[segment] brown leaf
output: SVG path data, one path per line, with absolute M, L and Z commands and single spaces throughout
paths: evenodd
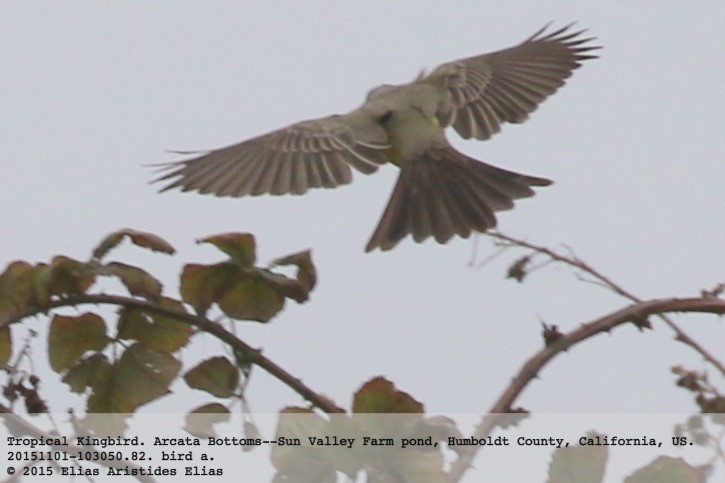
M 228 255 L 229 255 L 233 262 L 242 267 L 249 267 L 253 266 L 256 260 L 256 244 L 254 236 L 248 233 L 243 233 L 234 232 L 215 235 L 197 240 L 197 243 L 210 243 Z
M 229 397 L 233 395 L 238 386 L 240 377 L 239 369 L 235 366 L 226 358 L 219 356 L 203 361 L 189 371 L 184 375 L 184 379 L 189 387 L 205 391 L 217 397 Z
M 531 258 L 532 257 L 528 256 L 524 256 L 517 260 L 509 267 L 506 278 L 513 279 L 521 283 L 528 273 L 528 268 Z
M 209 307 L 219 299 L 240 277 L 240 267 L 230 262 L 224 262 L 213 265 L 189 264 L 184 266 L 181 277 L 180 290 L 183 301 L 193 306 L 198 314 L 205 314 Z
M 296 278 L 307 292 L 311 291 L 315 287 L 317 279 L 316 269 L 311 256 L 311 250 L 305 250 L 275 260 L 273 264 L 277 266 L 294 265 L 298 267 Z
M 84 263 L 64 256 L 55 256 L 49 267 L 49 277 L 47 290 L 50 295 L 72 295 L 83 294 L 95 282 L 95 275 L 91 269 Z
M 92 256 L 96 261 L 100 261 L 107 253 L 121 242 L 127 236 L 133 244 L 157 252 L 172 254 L 176 251 L 171 245 L 160 237 L 151 233 L 126 228 L 109 234 L 101 242 L 92 252 Z
M 0 367 L 4 367 L 9 361 L 12 354 L 12 339 L 10 329 L 10 327 L 5 327 L 0 330 Z
M 392 382 L 382 377 L 377 377 L 364 384 L 354 395 L 353 408 L 353 413 L 424 413 L 424 406 L 407 393 L 397 390 Z
M 130 310 L 122 309 L 119 313 L 118 337 L 124 339 L 133 339 L 156 351 L 166 353 L 172 353 L 187 344 L 190 338 L 195 332 L 193 327 L 172 317 L 153 312 L 149 314 L 134 309 Z M 164 297 L 159 300 L 159 306 L 180 313 L 186 313 L 182 304 L 176 300 Z
M 118 277 L 123 284 L 132 295 L 139 296 L 151 301 L 156 301 L 160 297 L 162 290 L 162 285 L 157 279 L 141 268 L 118 262 L 114 262 L 107 264 L 104 268 L 104 274 L 110 275 Z

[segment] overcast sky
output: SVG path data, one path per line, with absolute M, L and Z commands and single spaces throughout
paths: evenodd
M 572 247 L 578 255 L 642 298 L 695 295 L 725 279 L 725 169 L 723 140 L 725 67 L 720 54 L 725 41 L 725 3 L 713 2 L 629 2 L 573 1 L 359 2 L 34 2 L 5 0 L 0 7 L 0 103 L 2 166 L 0 263 L 18 259 L 45 261 L 58 253 L 84 259 L 103 234 L 126 226 L 160 234 L 178 248 L 178 256 L 148 255 L 136 249 L 119 249 L 112 258 L 142 264 L 159 275 L 173 295 L 182 262 L 212 262 L 222 257 L 212 246 L 196 246 L 194 239 L 221 232 L 246 230 L 257 235 L 259 262 L 311 247 L 320 281 L 307 305 L 291 305 L 269 325 L 239 324 L 239 335 L 317 390 L 348 407 L 352 393 L 366 380 L 382 373 L 436 412 L 479 412 L 486 409 L 528 357 L 541 346 L 539 318 L 568 330 L 627 303 L 599 288 L 576 281 L 567 268 L 551 266 L 521 285 L 503 278 L 510 255 L 475 271 L 468 266 L 473 241 L 458 239 L 444 246 L 405 239 L 392 252 L 365 254 L 362 249 L 380 217 L 398 172 L 388 165 L 372 176 L 356 175 L 353 185 L 296 196 L 226 199 L 175 192 L 160 194 L 148 182 L 154 174 L 142 164 L 179 159 L 165 151 L 220 147 L 305 119 L 357 108 L 372 86 L 411 81 L 424 67 L 517 44 L 551 20 L 557 27 L 576 20 L 604 45 L 600 59 L 588 62 L 523 125 L 508 125 L 489 142 L 461 141 L 452 130 L 448 136 L 464 153 L 502 167 L 555 180 L 555 184 L 499 216 L 500 230 L 542 245 Z M 555 359 L 518 402 L 532 411 L 688 411 L 694 409 L 690 393 L 674 388 L 670 365 L 703 368 L 699 356 L 671 339 L 672 333 L 658 322 L 655 331 L 641 334 L 629 326 L 596 338 Z M 276 411 L 301 399 L 258 370 L 247 394 L 255 411 Z M 677 317 L 683 328 L 722 358 L 722 322 L 712 316 Z M 189 402 L 171 398 L 154 408 L 183 411 Z M 480 258 L 496 250 L 487 239 L 479 240 Z M 208 337 L 196 349 L 215 351 L 219 347 Z

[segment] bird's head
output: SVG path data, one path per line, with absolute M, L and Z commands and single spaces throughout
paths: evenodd
M 387 84 L 383 84 L 370 90 L 367 95 L 366 101 L 373 101 L 385 97 L 389 95 L 393 92 L 398 89 L 399 86 Z

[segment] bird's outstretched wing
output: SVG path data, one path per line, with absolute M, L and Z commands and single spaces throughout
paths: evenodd
M 439 105 L 436 114 L 442 126 L 452 125 L 463 138 L 487 139 L 500 130 L 500 125 L 505 122 L 522 123 L 538 106 L 542 101 L 555 92 L 584 60 L 598 57 L 590 52 L 599 48 L 588 43 L 594 38 L 582 38 L 583 31 L 570 31 L 570 25 L 547 34 L 546 26 L 518 45 L 504 50 L 463 59 L 441 65 L 420 82 L 434 83 L 444 90 L 443 100 Z
M 375 172 L 379 165 L 388 161 L 384 150 L 389 147 L 386 133 L 368 113 L 359 109 L 344 115 L 335 115 L 320 119 L 304 121 L 240 143 L 212 151 L 192 159 L 157 165 L 165 172 L 152 182 L 168 182 L 160 191 L 179 188 L 183 191 L 195 191 L 223 196 L 237 197 L 267 193 L 276 195 L 289 193 L 302 195 L 310 188 L 330 188 L 352 182 L 351 166 L 365 174 Z

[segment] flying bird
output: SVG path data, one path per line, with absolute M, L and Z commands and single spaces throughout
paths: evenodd
M 591 45 L 592 38 L 581 36 L 585 31 L 572 31 L 570 25 L 551 32 L 544 27 L 515 47 L 445 63 L 408 84 L 379 86 L 371 90 L 362 106 L 348 113 L 303 121 L 240 143 L 207 152 L 194 158 L 160 165 L 163 173 L 154 180 L 168 183 L 160 191 L 174 189 L 231 197 L 292 194 L 301 195 L 311 188 L 332 188 L 352 182 L 352 168 L 364 174 L 374 173 L 381 164 L 391 163 L 400 168 L 399 176 L 384 212 L 366 247 L 366 251 L 391 249 L 408 234 L 419 243 L 432 236 L 439 243 L 445 243 L 455 235 L 466 238 L 473 232 L 483 232 L 497 225 L 494 212 L 513 208 L 513 200 L 533 196 L 532 188 L 550 185 L 552 180 L 512 172 L 471 158 L 453 148 L 446 138 L 445 128 L 451 126 L 464 138 L 487 139 L 498 132 L 504 123 L 521 123 L 548 97 L 559 89 L 584 60 L 596 58 L 592 51 L 601 47 Z

